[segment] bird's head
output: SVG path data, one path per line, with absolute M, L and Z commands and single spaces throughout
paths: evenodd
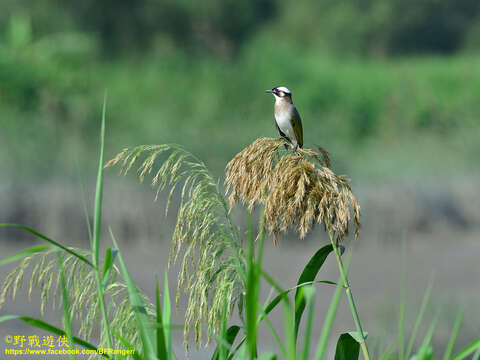
M 265 92 L 270 93 L 274 96 L 276 101 L 283 101 L 292 102 L 292 95 L 289 89 L 283 86 L 279 86 L 268 90 L 265 90 Z

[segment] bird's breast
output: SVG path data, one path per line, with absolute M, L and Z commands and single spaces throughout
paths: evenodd
M 294 136 L 294 133 L 291 121 L 292 117 L 292 113 L 293 112 L 288 109 L 276 109 L 275 114 L 275 119 L 281 131 L 290 138 Z
M 287 109 L 275 109 L 275 119 L 277 123 L 280 127 L 285 126 L 291 126 L 291 122 L 292 112 Z

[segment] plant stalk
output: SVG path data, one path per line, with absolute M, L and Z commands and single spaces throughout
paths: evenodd
M 103 320 L 103 329 L 106 334 L 107 345 L 109 348 L 113 348 L 113 340 L 108 317 L 104 296 L 104 291 L 102 287 L 102 283 L 99 265 L 100 234 L 102 210 L 103 188 L 103 167 L 104 149 L 105 127 L 105 119 L 106 109 L 107 93 L 105 92 L 102 114 L 100 141 L 99 159 L 97 175 L 97 179 L 95 195 L 94 224 L 93 239 L 91 240 L 92 256 L 93 263 L 95 270 L 95 275 L 97 287 L 97 294 L 99 301 L 99 305 L 101 309 Z
M 370 360 L 368 349 L 366 344 L 365 337 L 360 321 L 358 314 L 353 297 L 346 273 L 336 244 L 331 233 L 329 233 L 330 240 L 334 251 L 339 269 L 349 303 L 356 327 L 357 332 L 361 335 L 362 341 L 360 344 L 364 358 L 366 360 Z

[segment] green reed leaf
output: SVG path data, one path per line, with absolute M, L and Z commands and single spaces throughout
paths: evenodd
M 137 349 L 135 349 L 135 347 L 117 332 L 116 331 L 112 329 L 112 333 L 113 333 L 115 337 L 117 337 L 122 344 L 129 350 L 133 350 L 133 352 L 132 356 L 134 360 L 142 360 Z
M 96 267 L 98 266 L 99 258 L 100 235 L 102 208 L 103 186 L 103 167 L 104 149 L 105 127 L 105 121 L 106 107 L 107 95 L 105 92 L 105 96 L 102 111 L 102 115 L 100 137 L 100 143 L 97 176 L 95 196 L 94 222 L 93 233 L 92 253 L 93 261 Z
M 172 328 L 171 317 L 171 305 L 170 294 L 168 284 L 168 278 L 167 273 L 165 270 L 164 281 L 164 292 L 163 313 L 164 329 L 167 354 L 168 360 L 170 360 L 173 358 L 172 337 L 171 332 Z
M 29 255 L 47 250 L 51 248 L 51 246 L 47 245 L 38 245 L 21 251 L 1 260 L 0 261 L 0 266 L 9 263 L 16 261 L 25 257 Z
M 410 337 L 406 352 L 405 359 L 409 359 L 411 351 L 412 351 L 415 340 L 417 338 L 417 334 L 423 318 L 425 311 L 426 311 L 433 285 L 434 282 L 432 278 L 425 292 L 419 312 L 416 319 L 412 333 Z
M 239 326 L 235 325 L 233 325 L 228 328 L 223 339 L 226 344 L 228 344 L 228 348 L 226 350 L 226 356 L 229 356 L 230 351 L 233 344 L 237 335 L 238 335 L 240 328 Z M 219 344 L 215 350 L 211 360 L 221 360 L 220 355 L 220 348 L 223 344 Z
M 102 288 L 105 290 L 108 284 L 108 283 L 110 276 L 111 270 L 115 261 L 118 251 L 119 250 L 115 249 L 108 248 L 106 251 L 104 263 L 104 267 L 102 277 Z
M 478 349 L 480 349 L 480 338 L 478 338 L 468 345 L 457 354 L 453 359 L 454 360 L 461 360 L 465 358 Z
M 51 239 L 44 235 L 26 226 L 21 225 L 17 224 L 10 224 L 2 223 L 1 225 L 0 223 L 0 228 L 5 227 L 13 227 L 21 229 L 26 231 L 36 236 L 37 237 L 46 241 L 67 252 L 68 253 L 73 255 L 90 266 L 95 267 L 90 261 L 83 256 L 72 250 Z
M 160 301 L 160 297 L 158 279 L 157 277 L 156 282 L 156 322 L 157 326 L 156 330 L 157 352 L 157 357 L 161 360 L 167 360 L 167 351 L 165 341 L 165 334 L 163 328 L 162 313 Z
M 332 245 L 326 245 L 317 251 L 306 265 L 299 278 L 297 285 L 314 281 L 314 280 L 320 269 L 324 263 L 329 254 L 333 251 Z M 305 308 L 306 303 L 303 288 L 299 287 L 296 292 L 295 297 L 295 341 L 297 340 L 300 322 Z
M 155 359 L 157 358 L 154 351 L 153 342 L 151 335 L 151 331 L 152 325 L 145 308 L 143 302 L 133 281 L 130 275 L 127 267 L 125 263 L 120 250 L 118 252 L 118 258 L 124 279 L 127 286 L 130 303 L 135 313 L 135 317 L 143 347 L 143 356 L 147 359 Z M 119 249 L 118 245 L 110 228 L 110 234 L 113 242 L 116 248 Z
M 335 292 L 333 296 L 326 316 L 317 348 L 315 359 L 318 360 L 322 360 L 324 359 L 328 343 L 329 336 L 335 319 L 336 314 L 344 287 L 342 285 L 342 276 L 340 276 L 337 285 Z M 352 253 L 349 254 L 345 262 L 345 272 L 349 273 L 348 270 Z
M 446 360 L 450 359 L 454 344 L 463 318 L 464 312 L 464 308 L 462 307 L 458 312 L 452 332 L 449 341 L 447 345 L 443 359 Z
M 249 359 L 252 360 L 257 357 L 257 310 L 259 290 L 259 279 L 257 271 L 257 265 L 255 261 L 254 248 L 254 241 L 252 231 L 251 219 L 248 215 L 248 266 L 247 273 L 246 296 L 246 340 Z
M 63 255 L 61 251 L 57 248 L 57 257 L 59 269 L 59 274 L 61 282 L 62 293 L 63 311 L 63 317 L 65 328 L 66 335 L 68 339 L 68 344 L 73 344 L 73 336 L 71 320 L 70 315 L 70 305 L 65 276 L 64 261 Z M 74 360 L 75 357 L 73 353 L 69 356 Z
M 360 344 L 365 340 L 363 339 L 367 339 L 368 335 L 368 332 L 364 331 L 363 332 L 363 338 L 362 335 L 357 331 L 351 331 L 347 333 L 350 335 Z
M 339 338 L 336 349 L 335 356 L 335 360 L 354 360 L 358 359 L 360 351 L 360 345 L 358 341 L 348 333 L 343 333 Z
M 315 289 L 311 284 L 310 286 L 306 286 L 302 288 L 305 299 L 308 306 L 308 310 L 307 323 L 304 338 L 304 348 L 302 354 L 302 360 L 308 360 L 309 356 L 309 350 L 311 338 L 313 318 L 314 318 L 314 307 L 315 293 Z

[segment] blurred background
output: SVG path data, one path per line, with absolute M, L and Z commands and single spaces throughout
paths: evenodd
M 407 329 L 411 329 L 426 286 L 435 273 L 434 298 L 443 315 L 434 342 L 445 347 L 457 308 L 465 305 L 467 317 L 460 332 L 458 346 L 464 345 L 480 334 L 480 268 L 477 261 L 480 254 L 480 160 L 480 2 L 472 0 L 365 0 L 345 1 L 211 0 L 200 2 L 185 0 L 84 0 L 2 0 L 0 8 L 0 222 L 22 223 L 71 246 L 88 246 L 79 179 L 86 184 L 86 200 L 92 203 L 102 101 L 108 89 L 106 159 L 111 158 L 125 146 L 177 142 L 202 158 L 222 183 L 227 161 L 258 137 L 277 135 L 273 120 L 273 98 L 262 91 L 277 85 L 287 85 L 302 116 L 306 147 L 322 146 L 331 153 L 334 171 L 347 174 L 362 206 L 364 227 L 353 258 L 351 280 L 362 320 L 370 333 L 396 333 L 402 268 L 407 270 Z M 147 294 L 153 294 L 154 274 L 164 272 L 174 216 L 164 218 L 162 204 L 153 203 L 153 191 L 146 185 L 137 185 L 134 176 L 120 178 L 115 170 L 106 171 L 104 225 L 111 225 L 128 250 L 129 262 L 146 264 L 135 268 L 135 275 Z M 327 241 L 320 230 L 301 241 L 293 233 L 280 239 L 280 247 L 268 246 L 266 267 L 289 288 L 314 251 Z M 5 256 L 33 242 L 32 238 L 15 230 L 0 231 L 0 248 Z M 8 305 L 1 313 L 36 314 L 37 305 L 23 302 Z M 354 327 L 347 311 L 336 320 L 339 331 Z M 319 315 L 328 305 L 332 290 L 326 289 L 320 300 Z M 337 275 L 333 262 L 325 274 L 333 281 Z M 245 220 L 243 209 L 237 209 L 239 224 Z M 401 265 L 402 242 L 405 246 L 405 265 Z M 281 266 L 288 261 L 297 271 Z M 265 348 L 274 342 L 265 336 Z M 8 269 L 1 268 L 2 279 Z

